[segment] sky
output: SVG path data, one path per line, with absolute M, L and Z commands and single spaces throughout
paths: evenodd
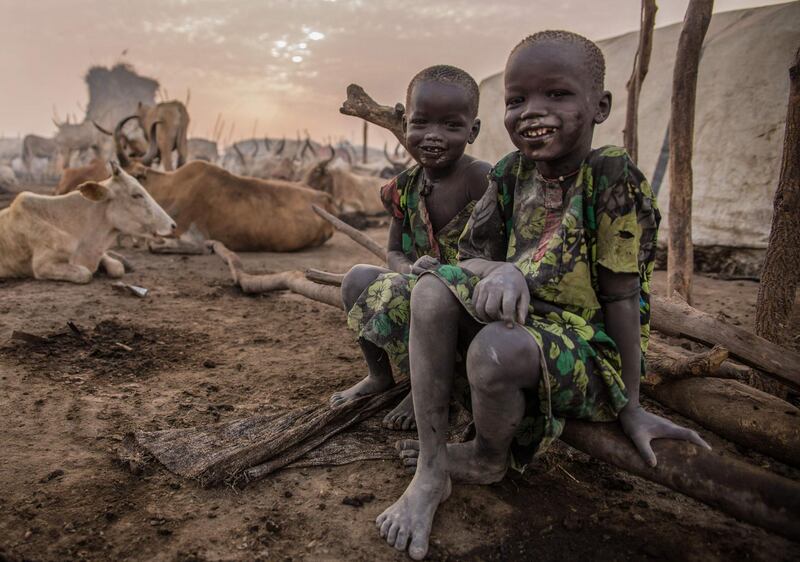
M 329 0 L 0 0 L 0 136 L 34 133 L 49 136 L 56 131 L 51 119 L 55 110 L 61 119 L 72 113 L 81 121 L 88 96 L 83 77 L 90 66 L 129 63 L 141 74 L 157 79 L 168 97 L 184 100 L 190 89 L 190 136 L 210 137 L 219 115 L 225 124 L 222 141 L 259 136 L 290 137 L 307 130 L 314 139 L 339 138 L 360 142 L 361 121 L 338 113 L 348 83 L 358 83 L 380 103 L 391 105 L 404 99 L 407 83 L 417 71 L 434 64 L 451 64 L 467 70 L 478 81 L 501 70 L 512 47 L 525 36 L 542 29 L 569 29 L 596 41 L 639 29 L 640 1 L 634 0 Z M 689 0 L 660 0 L 656 26 L 681 21 Z M 781 0 L 716 0 L 715 12 L 777 3 Z M 370 144 L 381 146 L 384 136 L 373 127 Z

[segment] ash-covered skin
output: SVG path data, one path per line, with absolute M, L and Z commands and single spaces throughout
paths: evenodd
M 424 78 L 414 78 L 407 99 L 407 109 L 403 123 L 408 151 L 421 166 L 421 180 L 428 188 L 424 196 L 426 213 L 434 233 L 440 233 L 470 204 L 480 199 L 486 189 L 489 164 L 464 154 L 465 147 L 476 139 L 480 129 L 480 122 L 477 118 L 477 99 L 460 84 L 443 82 Z M 381 274 L 393 272 L 404 274 L 417 274 L 446 260 L 443 256 L 411 255 L 403 248 L 403 219 L 393 216 L 389 236 L 387 261 L 390 269 L 364 265 L 355 266 L 346 276 L 342 286 L 343 302 L 346 310 L 351 310 L 359 297 Z M 358 339 L 368 366 L 368 375 L 352 387 L 336 393 L 330 399 L 332 407 L 338 407 L 359 396 L 383 391 L 395 383 L 390 361 L 384 349 L 363 338 Z M 409 430 L 415 427 L 413 401 L 410 393 L 382 420 L 385 427 L 398 430 Z
M 410 346 L 411 382 L 420 441 L 401 444 L 403 462 L 416 467 L 414 478 L 399 500 L 380 515 L 376 523 L 389 544 L 419 560 L 427 554 L 430 531 L 437 506 L 449 496 L 452 479 L 484 484 L 501 480 L 507 469 L 511 442 L 525 412 L 525 390 L 538 389 L 544 355 L 530 332 L 520 325 L 529 311 L 530 295 L 525 276 L 514 264 L 471 258 L 458 264 L 480 279 L 471 296 L 475 316 L 487 325 L 479 324 L 440 277 L 429 273 L 420 277 L 412 293 Z M 512 53 L 506 66 L 506 126 L 511 139 L 523 155 L 535 163 L 539 175 L 557 181 L 562 188 L 574 185 L 574 173 L 590 153 L 594 125 L 608 118 L 612 97 L 592 80 L 586 51 L 573 42 L 556 39 L 523 44 Z M 649 441 L 658 438 L 679 438 L 709 447 L 696 433 L 643 410 L 639 403 L 640 350 L 639 277 L 634 273 L 615 273 L 598 265 L 598 282 L 603 311 L 608 335 L 617 343 L 629 401 L 619 414 L 620 423 L 646 461 L 653 466 L 656 460 Z M 474 441 L 456 445 L 447 445 L 447 408 L 453 387 L 452 368 L 459 336 L 476 332 L 468 350 L 467 367 L 476 433 Z M 480 221 L 482 200 L 472 218 Z

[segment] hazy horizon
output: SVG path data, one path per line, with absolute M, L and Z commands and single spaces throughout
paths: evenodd
M 479 81 L 501 70 L 510 49 L 525 35 L 546 28 L 570 29 L 597 41 L 639 29 L 640 2 L 633 0 L 565 0 L 555 7 L 542 0 L 509 0 L 500 4 L 467 0 L 390 2 L 386 0 L 242 0 L 231 2 L 212 0 L 141 0 L 137 3 L 88 0 L 71 1 L 45 0 L 25 4 L 0 0 L 2 43 L 0 62 L 4 85 L 0 93 L 0 136 L 34 133 L 49 136 L 56 131 L 51 120 L 54 106 L 63 120 L 70 113 L 80 121 L 89 96 L 82 76 L 94 64 L 109 67 L 121 62 L 132 65 L 139 74 L 157 79 L 171 98 L 184 100 L 190 88 L 191 136 L 209 137 L 219 114 L 226 121 L 224 136 L 235 140 L 253 136 L 292 137 L 306 129 L 315 140 L 334 135 L 360 143 L 361 121 L 338 113 L 348 83 L 358 83 L 381 104 L 403 101 L 406 85 L 415 72 L 431 64 L 450 63 L 465 69 Z M 676 0 L 659 6 L 658 27 L 681 21 L 689 0 Z M 777 1 L 716 0 L 715 12 L 781 3 Z M 378 146 L 386 136 L 372 126 L 370 144 Z

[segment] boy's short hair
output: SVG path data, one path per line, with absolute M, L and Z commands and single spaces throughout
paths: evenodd
M 467 93 L 470 111 L 473 117 L 477 115 L 479 102 L 479 88 L 475 80 L 465 71 L 459 68 L 448 65 L 435 65 L 422 70 L 415 75 L 410 82 L 407 89 L 406 100 L 406 105 L 408 106 L 413 89 L 418 83 L 428 81 L 456 85 L 460 87 Z
M 581 35 L 572 32 L 561 30 L 545 30 L 526 37 L 516 45 L 509 56 L 509 60 L 520 48 L 534 45 L 540 43 L 569 43 L 578 46 L 585 54 L 589 72 L 592 79 L 593 86 L 597 92 L 602 92 L 604 88 L 605 66 L 605 60 L 601 50 L 594 42 Z

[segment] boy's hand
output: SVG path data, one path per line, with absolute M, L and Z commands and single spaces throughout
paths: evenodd
M 680 426 L 660 416 L 647 412 L 640 405 L 623 409 L 619 415 L 619 420 L 625 433 L 633 442 L 640 454 L 648 465 L 654 467 L 658 463 L 651 445 L 651 440 L 661 438 L 679 439 L 689 441 L 710 451 L 712 447 L 694 431 Z
M 411 274 L 419 275 L 423 272 L 437 267 L 440 263 L 437 259 L 431 256 L 425 255 L 416 260 L 411 268 Z
M 473 298 L 476 314 L 481 321 L 488 322 L 501 320 L 511 326 L 515 321 L 524 326 L 530 302 L 530 295 L 526 280 L 521 271 L 512 264 L 503 264 L 490 272 L 477 284 L 473 294 Z

